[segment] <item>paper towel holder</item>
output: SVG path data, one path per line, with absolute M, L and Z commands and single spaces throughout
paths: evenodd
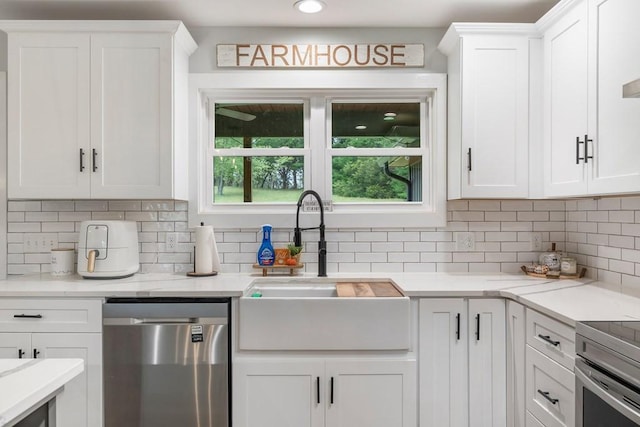
M 218 272 L 216 271 L 201 273 L 196 273 L 196 264 L 195 266 L 196 260 L 195 254 L 196 250 L 196 248 L 194 245 L 194 271 L 190 272 L 189 271 L 186 275 L 189 277 L 203 277 L 214 276 L 218 274 Z
M 197 273 L 196 264 L 196 251 L 197 249 L 195 245 L 194 248 L 194 268 L 192 272 L 188 272 L 187 275 L 189 277 L 203 277 L 214 276 L 218 274 L 218 271 L 205 272 L 201 273 Z M 204 222 L 200 222 L 200 226 L 204 226 Z

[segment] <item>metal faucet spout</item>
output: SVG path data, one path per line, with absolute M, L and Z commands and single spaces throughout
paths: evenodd
M 320 239 L 318 243 L 318 277 L 327 277 L 326 268 L 326 253 L 327 255 L 325 236 L 324 213 L 324 207 L 320 195 L 316 192 L 312 190 L 305 190 L 300 196 L 297 203 L 296 222 L 296 226 L 294 232 L 294 246 L 302 246 L 302 239 L 301 237 L 302 231 L 315 229 L 319 229 L 320 235 Z M 299 225 L 299 218 L 300 210 L 304 198 L 309 195 L 313 196 L 317 200 L 320 211 L 320 223 L 318 227 L 300 228 Z

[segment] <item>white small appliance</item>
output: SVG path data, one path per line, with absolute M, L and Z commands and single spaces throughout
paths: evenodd
M 78 273 L 85 278 L 102 279 L 109 279 L 126 277 L 135 274 L 139 269 L 139 257 L 138 238 L 136 222 L 132 221 L 95 220 L 81 222 L 78 246 Z

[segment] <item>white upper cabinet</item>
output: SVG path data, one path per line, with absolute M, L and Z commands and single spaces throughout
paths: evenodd
M 8 198 L 139 198 L 187 198 L 187 99 L 188 57 L 197 46 L 183 25 L 177 21 L 59 21 L 4 21 L 1 28 L 8 33 L 8 164 Z
M 575 5 L 557 22 L 544 33 L 544 112 L 544 142 L 545 196 L 560 196 L 566 194 L 587 194 L 584 166 L 584 136 L 587 131 L 587 22 L 586 3 Z
M 86 34 L 71 34 L 11 33 L 9 37 L 8 55 L 8 194 L 10 198 L 20 197 L 65 198 L 88 197 L 90 185 L 89 167 L 85 167 L 85 173 L 80 172 L 81 162 L 88 166 L 90 131 L 89 107 L 90 103 L 89 61 L 90 49 L 90 37 Z
M 456 24 L 451 26 L 438 47 L 448 57 L 448 199 L 467 198 L 525 198 L 529 196 L 529 126 L 530 42 L 538 36 L 533 24 Z
M 640 12 L 640 2 L 633 0 L 568 0 L 562 2 L 541 21 L 544 37 L 545 88 L 544 93 L 544 139 L 545 195 L 553 197 L 628 193 L 640 191 L 640 165 L 636 160 L 640 152 L 637 142 L 640 135 L 640 100 L 622 98 L 622 85 L 640 77 L 640 45 L 636 42 L 640 37 L 640 29 L 634 19 Z

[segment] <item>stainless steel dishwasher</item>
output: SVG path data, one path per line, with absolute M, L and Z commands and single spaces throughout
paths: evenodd
M 106 427 L 229 427 L 230 402 L 229 323 L 230 299 L 150 298 L 111 298 L 104 304 L 103 315 L 104 418 Z

